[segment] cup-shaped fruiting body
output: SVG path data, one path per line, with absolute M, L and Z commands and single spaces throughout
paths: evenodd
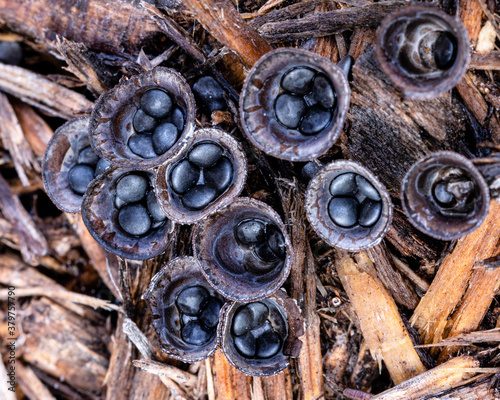
M 300 311 L 294 301 L 279 290 L 275 295 L 252 303 L 233 303 L 224 308 L 223 324 L 221 330 L 222 350 L 231 364 L 246 374 L 258 376 L 268 376 L 278 373 L 289 365 L 290 357 L 297 357 L 300 353 L 302 342 L 298 339 L 303 333 L 303 325 L 300 315 Z
M 239 195 L 246 180 L 247 170 L 246 158 L 241 146 L 233 137 L 221 130 L 208 128 L 196 131 L 193 136 L 176 156 L 158 168 L 155 180 L 155 188 L 160 205 L 168 217 L 174 221 L 187 224 L 195 222 L 221 207 L 231 202 L 233 198 Z
M 484 220 L 488 212 L 490 196 L 488 186 L 480 172 L 476 168 L 471 161 L 454 152 L 442 151 L 428 155 L 413 165 L 406 175 L 403 181 L 401 196 L 403 209 L 412 224 L 418 229 L 428 235 L 437 239 L 444 240 L 456 239 L 475 230 Z
M 328 60 L 313 53 L 297 49 L 283 48 L 271 52 L 262 57 L 252 69 L 246 79 L 240 99 L 240 118 L 245 133 L 251 143 L 264 152 L 275 157 L 292 161 L 304 161 L 313 159 L 325 153 L 336 141 L 344 124 L 350 98 L 350 91 L 347 79 L 341 70 Z
M 327 242 L 331 245 L 349 251 L 356 251 L 374 246 L 380 242 L 388 230 L 392 217 L 392 204 L 389 194 L 373 173 L 355 162 L 342 160 L 333 162 L 324 167 L 310 182 L 306 194 L 306 213 L 309 221 L 316 232 Z
M 69 121 L 57 129 L 47 146 L 43 161 L 43 179 L 46 192 L 53 202 L 60 210 L 71 213 L 80 212 L 83 195 L 91 181 L 109 166 L 108 162 L 97 155 L 91 147 L 88 134 L 89 117 L 83 117 Z
M 289 275 L 294 254 L 290 240 L 284 225 L 279 216 L 274 210 L 264 203 L 249 198 L 240 198 L 235 200 L 229 205 L 199 222 L 195 229 L 193 237 L 193 245 L 194 255 L 200 264 L 203 272 L 210 284 L 225 297 L 240 302 L 254 301 L 269 296 L 278 290 Z
M 416 99 L 434 97 L 451 89 L 456 85 L 466 71 L 470 57 L 468 34 L 461 21 L 432 6 L 412 5 L 393 13 L 386 17 L 377 31 L 376 54 L 379 64 L 384 72 L 397 87 L 401 88 L 407 97 Z
M 115 167 L 111 167 L 90 184 L 84 197 L 82 205 L 82 217 L 87 228 L 96 241 L 109 251 L 122 257 L 140 260 L 154 257 L 164 251 L 169 243 L 169 234 L 171 227 L 171 223 L 160 208 L 153 188 L 154 174 L 149 171 L 141 171 Z
M 152 321 L 161 348 L 172 357 L 187 362 L 195 362 L 210 356 L 217 348 L 219 343 L 218 334 L 219 316 L 224 300 L 208 283 L 201 272 L 199 266 L 193 257 L 181 257 L 173 260 L 159 271 L 153 278 L 146 293 L 142 296 L 148 304 L 152 313 Z
M 194 130 L 195 102 L 189 86 L 181 75 L 170 69 L 158 67 L 152 70 L 122 81 L 116 87 L 105 93 L 99 98 L 91 116 L 89 130 L 92 145 L 101 157 L 118 166 L 144 170 L 158 166 L 176 154 Z

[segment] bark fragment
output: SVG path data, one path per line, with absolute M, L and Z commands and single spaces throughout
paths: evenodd
M 236 10 L 233 4 L 228 0 L 185 0 L 184 3 L 194 14 L 199 22 L 219 41 L 237 54 L 248 68 L 252 66 L 266 53 L 272 50 L 271 46 L 264 40 L 244 21 Z
M 107 337 L 101 321 L 102 317 L 96 313 L 90 318 L 82 318 L 46 298 L 32 301 L 23 311 L 21 325 L 26 338 L 23 348 L 23 356 L 24 360 L 41 370 L 55 377 L 64 377 L 65 382 L 84 393 L 91 395 L 100 392 L 108 365 L 108 358 L 103 338 Z M 81 368 L 83 364 L 87 368 Z
M 359 7 L 348 7 L 338 10 L 314 14 L 300 19 L 275 22 L 268 22 L 259 28 L 259 32 L 263 38 L 273 43 L 277 42 L 290 41 L 305 38 L 326 36 L 359 27 L 377 27 L 384 18 L 392 12 L 404 6 L 404 2 L 386 2 L 374 3 Z

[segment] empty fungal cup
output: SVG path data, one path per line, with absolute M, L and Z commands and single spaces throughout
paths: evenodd
M 475 230 L 484 220 L 488 212 L 490 199 L 488 186 L 484 178 L 471 161 L 457 153 L 445 151 L 441 151 L 426 156 L 413 165 L 404 178 L 401 193 L 402 206 L 411 223 L 418 229 L 431 237 L 442 240 L 449 240 L 456 239 Z

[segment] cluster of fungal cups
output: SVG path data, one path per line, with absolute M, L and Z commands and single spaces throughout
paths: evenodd
M 278 215 L 268 205 L 251 199 L 239 198 L 198 222 L 193 231 L 193 257 L 181 257 L 170 262 L 154 277 L 144 297 L 153 313 L 153 322 L 160 344 L 165 351 L 184 361 L 193 361 L 209 356 L 220 345 L 229 362 L 245 373 L 257 375 L 268 375 L 277 373 L 287 366 L 291 356 L 297 356 L 300 346 L 297 338 L 302 334 L 302 324 L 295 322 L 300 320 L 300 312 L 295 302 L 279 289 L 289 274 L 293 255 L 290 240 Z
M 90 119 L 76 120 L 68 125 L 64 135 L 56 133 L 45 155 L 44 182 L 52 199 L 66 195 L 69 205 L 60 208 L 72 212 L 82 211 L 83 219 L 93 237 L 107 249 L 123 257 L 138 259 L 151 258 L 166 250 L 172 222 L 196 224 L 193 234 L 193 257 L 181 257 L 170 262 L 154 277 L 144 297 L 153 313 L 153 323 L 161 348 L 175 358 L 190 362 L 208 357 L 219 346 L 232 364 L 245 373 L 256 375 L 273 375 L 286 367 L 291 356 L 298 356 L 303 329 L 298 307 L 280 288 L 288 277 L 294 255 L 290 240 L 279 216 L 266 204 L 250 199 L 238 198 L 246 179 L 246 159 L 241 145 L 229 135 L 217 129 L 194 130 L 194 98 L 184 78 L 172 70 L 158 68 L 125 81 L 100 97 Z M 323 155 L 336 140 L 344 124 L 350 95 L 347 79 L 341 69 L 314 54 L 294 49 L 278 49 L 264 56 L 250 72 L 240 97 L 240 115 L 244 132 L 254 145 L 270 155 L 292 161 L 307 161 Z M 333 246 L 352 251 L 373 246 L 381 241 L 391 222 L 392 208 L 389 194 L 374 175 L 359 164 L 347 161 L 336 161 L 322 168 L 310 182 L 306 195 L 307 218 L 320 236 Z M 427 178 L 406 178 L 420 195 L 403 199 L 403 206 L 411 215 L 424 212 L 436 206 L 443 217 L 470 216 L 477 211 L 484 213 L 488 197 L 474 172 L 461 172 L 445 167 L 438 170 L 414 167 Z M 431 19 L 437 33 L 432 37 L 433 63 L 439 70 L 452 71 L 461 59 L 462 42 L 440 27 L 449 27 L 447 19 Z M 204 106 L 209 112 L 226 107 L 222 90 L 212 78 L 197 81 L 197 97 L 209 93 L 210 100 Z M 465 226 L 467 230 L 477 226 L 477 219 Z
M 193 223 L 202 220 L 195 229 L 205 232 L 194 235 L 195 240 L 214 239 L 214 246 L 202 245 L 218 263 L 217 267 L 210 263 L 205 254 L 173 260 L 156 275 L 144 297 L 148 302 L 153 314 L 153 323 L 162 349 L 178 359 L 189 362 L 207 357 L 220 345 L 223 328 L 234 324 L 224 312 L 235 304 L 243 310 L 236 315 L 236 330 L 228 327 L 232 345 L 237 345 L 236 360 L 227 352 L 230 362 L 248 373 L 269 375 L 286 367 L 289 357 L 298 354 L 287 350 L 287 342 L 293 350 L 301 329 L 288 329 L 288 319 L 298 320 L 299 310 L 285 301 L 286 294 L 276 294 L 289 274 L 293 251 L 285 228 L 278 215 L 265 204 L 248 199 L 233 200 L 241 191 L 246 179 L 246 158 L 240 144 L 228 134 L 216 129 L 194 129 L 191 95 L 187 87 L 187 101 L 179 97 L 181 91 L 186 89 L 181 77 L 164 69 L 157 69 L 123 82 L 99 99 L 91 117 L 70 130 L 72 140 L 60 135 L 53 141 L 67 153 L 58 159 L 53 151 L 47 152 L 47 160 L 55 161 L 54 174 L 47 174 L 47 182 L 64 182 L 64 189 L 79 196 L 78 212 L 81 204 L 82 218 L 92 236 L 106 249 L 123 257 L 134 259 L 150 258 L 163 252 L 168 243 L 172 222 Z M 254 315 L 255 320 L 247 321 L 243 318 L 249 311 L 260 308 L 266 311 Z M 225 225 L 221 231 L 212 225 L 216 221 Z M 245 364 L 258 362 L 260 367 L 255 370 Z M 96 171 L 110 164 L 109 168 L 96 177 Z M 231 276 L 224 283 L 217 280 L 224 274 Z M 241 331 L 246 323 L 250 324 L 246 332 Z M 270 295 L 282 300 L 270 301 Z
M 254 375 L 269 375 L 277 373 L 288 365 L 290 356 L 297 356 L 300 349 L 299 337 L 303 332 L 298 306 L 284 292 L 266 289 L 270 282 L 255 290 L 250 279 L 251 275 L 266 282 L 272 269 L 284 270 L 284 274 L 279 274 L 279 278 L 271 277 L 272 283 L 277 289 L 281 284 L 281 278 L 289 273 L 289 264 L 285 267 L 282 259 L 291 249 L 285 233 L 274 231 L 280 229 L 268 219 L 265 223 L 262 219 L 243 219 L 240 223 L 233 213 L 234 207 L 230 205 L 212 215 L 214 219 L 206 226 L 196 225 L 196 232 L 202 231 L 215 238 L 215 247 L 207 250 L 217 260 L 217 254 L 224 253 L 221 265 L 215 265 L 198 254 L 197 249 L 203 238 L 194 233 L 195 257 L 183 257 L 175 259 L 165 266 L 153 279 L 144 297 L 152 312 L 154 325 L 161 347 L 172 356 L 186 362 L 196 361 L 211 355 L 219 345 L 231 364 L 243 372 Z M 232 254 L 238 253 L 239 246 L 246 249 L 267 246 L 266 254 L 273 253 L 273 257 L 266 255 L 265 268 L 251 268 L 243 275 L 239 272 L 240 287 L 234 287 L 230 282 L 219 282 L 217 276 L 206 272 L 210 270 L 224 270 L 223 262 L 238 263 L 239 259 L 230 260 Z M 233 240 L 232 245 L 226 241 L 218 245 L 218 239 L 230 231 Z M 220 226 L 214 220 L 228 226 L 219 233 Z M 253 202 L 249 199 L 239 199 L 235 202 Z M 246 301 L 233 301 L 238 297 Z M 273 237 L 278 240 L 275 248 Z
M 167 247 L 171 222 L 192 223 L 229 201 L 240 193 L 246 178 L 246 160 L 240 145 L 225 133 L 216 129 L 194 131 L 194 98 L 183 77 L 173 71 L 163 68 L 157 68 L 122 82 L 99 98 L 89 122 L 90 143 L 97 153 L 108 159 L 115 166 L 105 174 L 92 182 L 87 190 L 82 209 L 83 219 L 93 237 L 107 249 L 127 258 L 138 259 L 152 258 Z

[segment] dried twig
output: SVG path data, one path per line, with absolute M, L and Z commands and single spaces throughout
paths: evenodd
M 196 376 L 173 366 L 156 362 L 151 360 L 135 360 L 131 363 L 136 367 L 154 374 L 161 376 L 165 376 L 173 380 L 177 383 L 193 389 L 196 385 Z
M 25 366 L 20 362 L 16 362 L 16 373 L 19 379 L 19 385 L 24 394 L 31 400 L 56 400 L 49 390 L 37 376 L 29 366 Z
M 32 175 L 35 173 L 41 174 L 41 168 L 33 153 L 32 149 L 26 141 L 20 124 L 14 110 L 7 97 L 2 93 L 0 93 L 0 121 L 3 121 L 0 125 L 0 134 L 4 147 L 9 151 L 14 163 L 16 171 L 23 185 L 28 186 L 29 182 L 27 172 Z
M 301 19 L 266 23 L 262 26 L 258 30 L 262 37 L 271 42 L 275 42 L 290 41 L 298 39 L 314 37 L 326 36 L 359 27 L 377 27 L 385 16 L 398 9 L 404 6 L 404 2 L 395 1 L 397 2 L 380 2 L 358 7 L 346 8 L 339 10 L 310 15 Z
M 450 329 L 447 334 L 448 338 L 455 336 L 462 333 L 476 331 L 490 306 L 497 291 L 500 286 L 500 268 L 496 267 L 490 268 L 486 266 L 476 266 L 473 271 L 469 281 L 467 290 L 458 309 L 454 313 L 449 322 Z M 440 360 L 445 360 L 458 349 L 455 347 L 448 347 L 443 349 L 440 355 Z
M 394 264 L 400 271 L 402 273 L 412 282 L 424 293 L 429 289 L 429 284 L 411 269 L 408 265 L 398 258 L 392 254 L 392 259 Z
M 299 338 L 302 342 L 302 348 L 298 360 L 298 373 L 301 384 L 302 395 L 306 398 L 316 399 L 322 396 L 324 392 L 323 373 L 323 366 L 321 352 L 320 319 L 316 311 L 316 273 L 314 261 L 310 246 L 306 238 L 306 225 L 300 222 L 305 220 L 305 215 L 303 195 L 296 180 L 292 181 L 282 180 L 278 186 L 281 196 L 283 208 L 286 216 L 285 222 L 290 228 L 291 240 L 295 253 L 291 271 L 291 295 L 300 305 L 305 325 L 305 334 Z
M 214 361 L 216 376 L 215 384 L 216 394 L 216 398 L 219 400 L 232 400 L 236 399 L 241 400 L 251 400 L 251 395 L 250 391 L 251 383 L 251 377 L 245 375 L 230 364 L 220 350 L 217 350 L 213 357 Z
M 40 257 L 48 254 L 48 245 L 44 236 L 37 227 L 31 217 L 27 212 L 18 198 L 14 194 L 6 181 L 0 176 L 0 209 L 7 220 L 11 223 L 18 235 L 22 258 L 29 264 L 38 266 Z
M 419 375 L 386 391 L 371 398 L 371 400 L 416 400 L 431 394 L 450 389 L 458 386 L 468 379 L 474 374 L 475 368 L 479 367 L 479 362 L 468 356 L 461 356 L 453 359 L 437 367 Z
M 185 0 L 184 3 L 195 15 L 198 21 L 220 42 L 236 53 L 248 68 L 258 61 L 262 55 L 272 50 L 272 47 L 264 40 L 244 21 L 236 10 L 233 4 L 228 0 Z
M 93 104 L 82 95 L 55 83 L 38 74 L 17 66 L 7 65 L 0 63 L 0 90 L 8 93 L 42 110 L 51 115 L 66 119 L 71 119 L 91 112 Z
M 500 70 L 500 51 L 496 50 L 485 54 L 476 54 L 478 53 L 472 55 L 470 64 L 470 68 L 474 69 L 483 70 Z
M 20 297 L 43 296 L 48 298 L 66 300 L 79 304 L 88 306 L 94 308 L 101 308 L 108 311 L 116 311 L 120 310 L 120 307 L 113 304 L 106 300 L 98 299 L 94 297 L 68 291 L 64 289 L 48 289 L 45 287 L 34 287 L 30 288 L 16 288 L 16 296 Z M 0 300 L 7 300 L 9 289 L 0 289 Z
M 128 52 L 137 55 L 141 47 L 159 36 L 159 30 L 155 22 L 144 8 L 138 6 L 137 1 L 118 0 L 111 2 L 104 0 L 84 0 L 69 3 L 64 0 L 20 0 L 15 3 L 8 0 L 0 0 L 0 21 L 12 30 L 25 36 L 33 38 L 46 47 L 52 47 L 51 42 L 57 34 L 74 42 L 82 43 L 93 50 L 117 54 Z M 26 16 L 37 16 L 32 18 Z
M 412 310 L 417 306 L 419 299 L 412 287 L 405 281 L 399 272 L 394 266 L 389 251 L 383 243 L 368 250 L 367 253 L 372 260 L 378 277 L 398 304 L 402 305 L 408 309 Z
M 98 96 L 109 89 L 104 80 L 100 75 L 96 64 L 95 66 L 97 57 L 94 56 L 94 61 L 88 54 L 88 48 L 83 44 L 70 41 L 63 37 L 58 36 L 55 44 L 60 56 L 65 60 L 68 65 L 66 69 L 72 73 L 83 82 L 88 89 L 95 95 Z
M 429 347 L 459 346 L 468 346 L 474 343 L 500 342 L 500 328 L 495 328 L 490 330 L 478 331 L 468 333 L 464 333 L 445 339 L 442 341 L 437 343 L 417 346 L 422 348 Z
M 11 101 L 25 137 L 37 157 L 43 157 L 47 145 L 53 134 L 53 131 L 44 119 L 33 110 L 33 108 L 26 104 L 18 101 Z
M 122 328 L 128 337 L 130 341 L 134 344 L 144 358 L 151 359 L 154 353 L 151 344 L 145 335 L 141 331 L 135 323 L 129 318 L 125 318 L 123 322 Z

